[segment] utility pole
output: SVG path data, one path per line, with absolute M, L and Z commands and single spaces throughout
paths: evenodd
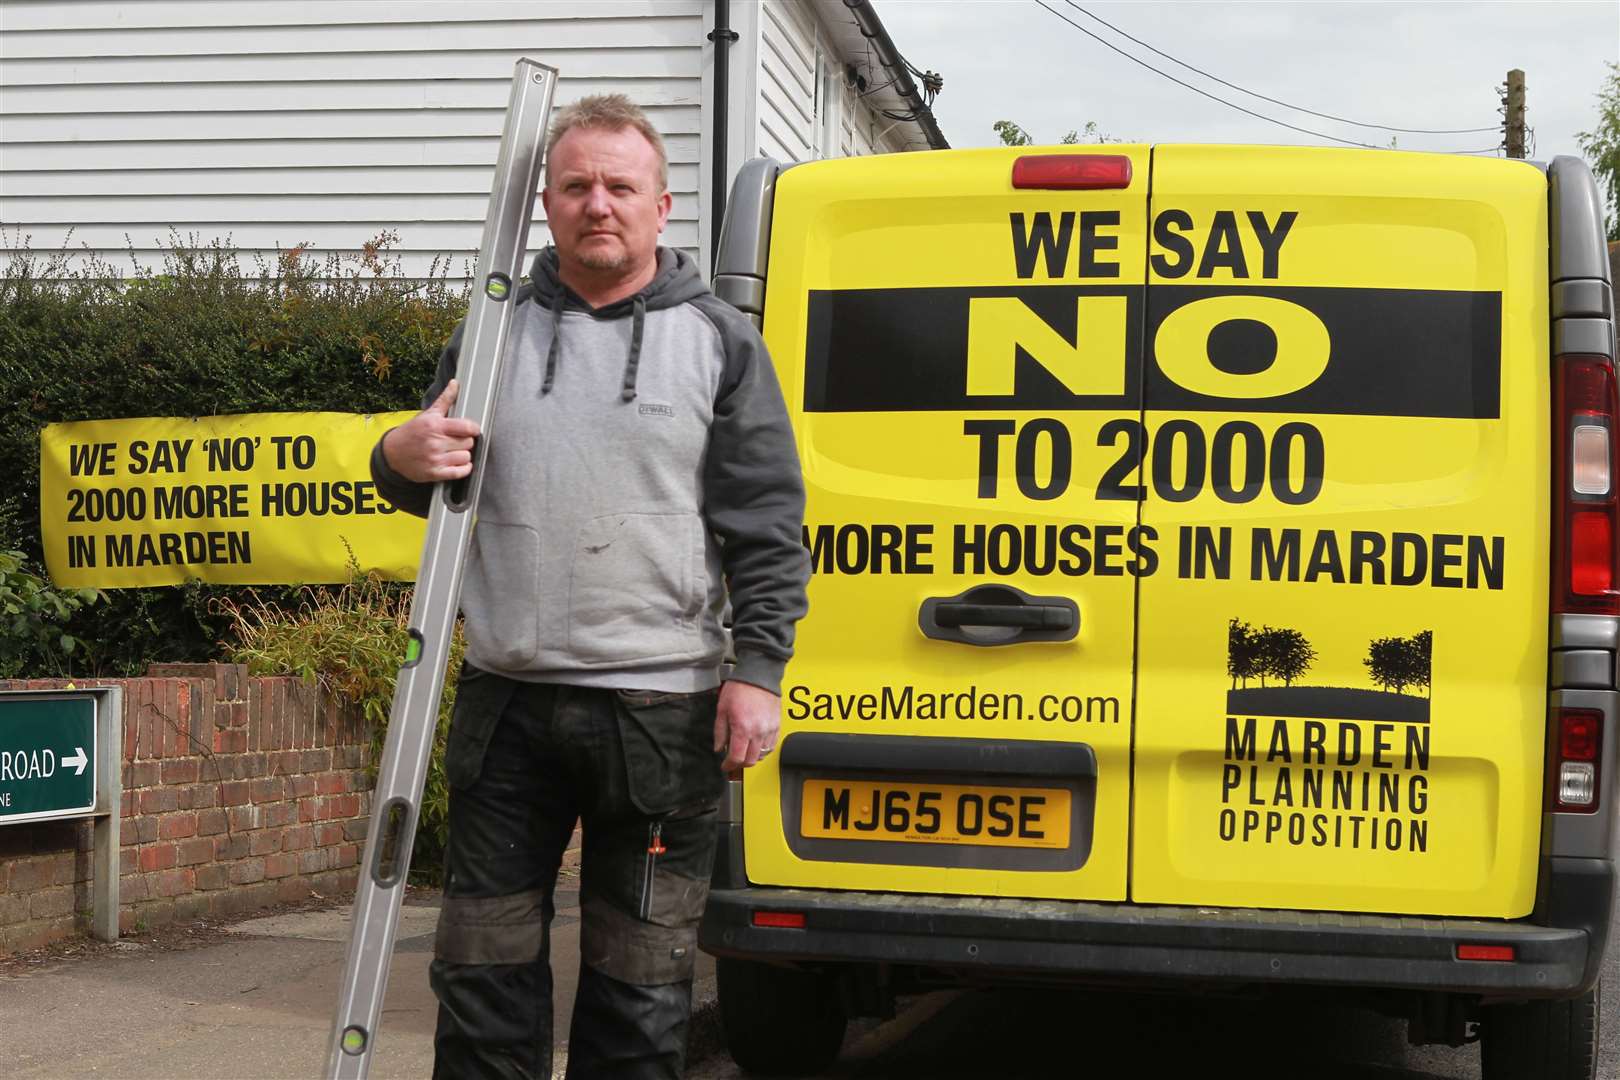
M 1505 152 L 1508 158 L 1524 159 L 1526 155 L 1525 98 L 1525 75 L 1521 69 L 1513 69 L 1507 73 L 1503 127 Z

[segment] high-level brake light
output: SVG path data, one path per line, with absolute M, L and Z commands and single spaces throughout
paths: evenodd
M 1122 189 L 1128 187 L 1132 178 L 1131 158 L 1123 155 L 1093 154 L 1042 154 L 1021 156 L 1015 160 L 1012 173 L 1012 187 L 1022 189 L 1089 190 Z

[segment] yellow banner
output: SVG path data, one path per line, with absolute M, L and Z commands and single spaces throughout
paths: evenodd
M 349 545 L 363 571 L 375 570 L 390 580 L 414 580 L 420 557 L 426 523 L 387 504 L 369 477 L 369 455 L 380 434 L 414 415 L 408 412 L 371 415 L 320 412 L 86 421 L 48 425 L 41 434 L 41 529 L 49 575 L 58 586 L 112 588 L 160 586 L 195 580 L 223 584 L 333 583 L 346 580 Z

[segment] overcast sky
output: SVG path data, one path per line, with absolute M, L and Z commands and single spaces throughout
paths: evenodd
M 1415 150 L 1472 150 L 1499 144 L 1498 87 L 1511 67 L 1526 71 L 1528 125 L 1534 132 L 1534 158 L 1579 153 L 1575 133 L 1595 126 L 1595 99 L 1609 63 L 1620 57 L 1620 4 L 1614 0 L 1523 3 L 1156 2 L 1076 2 L 1144 43 L 1228 81 L 1277 100 L 1364 123 L 1427 129 L 1492 128 L 1489 132 L 1452 135 L 1407 134 L 1338 123 L 1277 106 L 1212 82 L 1114 34 L 1061 0 L 1045 0 L 1074 21 L 1170 74 L 1257 112 L 1343 139 Z M 1130 141 L 1336 145 L 1240 113 L 1185 89 L 1109 50 L 1029 0 L 878 0 L 874 5 L 898 47 L 916 67 L 941 72 L 945 86 L 934 106 L 942 131 L 954 147 L 996 145 L 992 122 L 1011 118 L 1046 143 L 1093 120 L 1102 132 Z

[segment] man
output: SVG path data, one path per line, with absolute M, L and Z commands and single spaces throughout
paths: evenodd
M 762 342 L 746 319 L 708 292 L 688 255 L 656 244 L 671 208 L 663 143 L 642 112 L 621 94 L 587 98 L 559 113 L 549 135 L 544 202 L 554 245 L 540 254 L 517 297 L 463 592 L 467 649 L 445 761 L 451 790 L 446 886 L 430 979 L 440 1001 L 434 1077 L 551 1077 L 552 1011 L 548 943 L 556 871 L 577 819 L 583 819 L 581 971 L 569 1041 L 569 1077 L 678 1077 L 683 1067 L 697 924 L 706 899 L 724 771 L 752 766 L 775 745 L 780 716 L 779 689 L 810 571 L 801 543 L 804 485 L 781 394 Z M 476 424 L 449 418 L 460 328 L 448 343 L 422 413 L 384 435 L 371 457 L 378 488 L 399 507 L 425 515 L 433 483 L 468 475 Z M 720 681 L 726 638 L 720 616 L 729 597 L 735 663 Z

